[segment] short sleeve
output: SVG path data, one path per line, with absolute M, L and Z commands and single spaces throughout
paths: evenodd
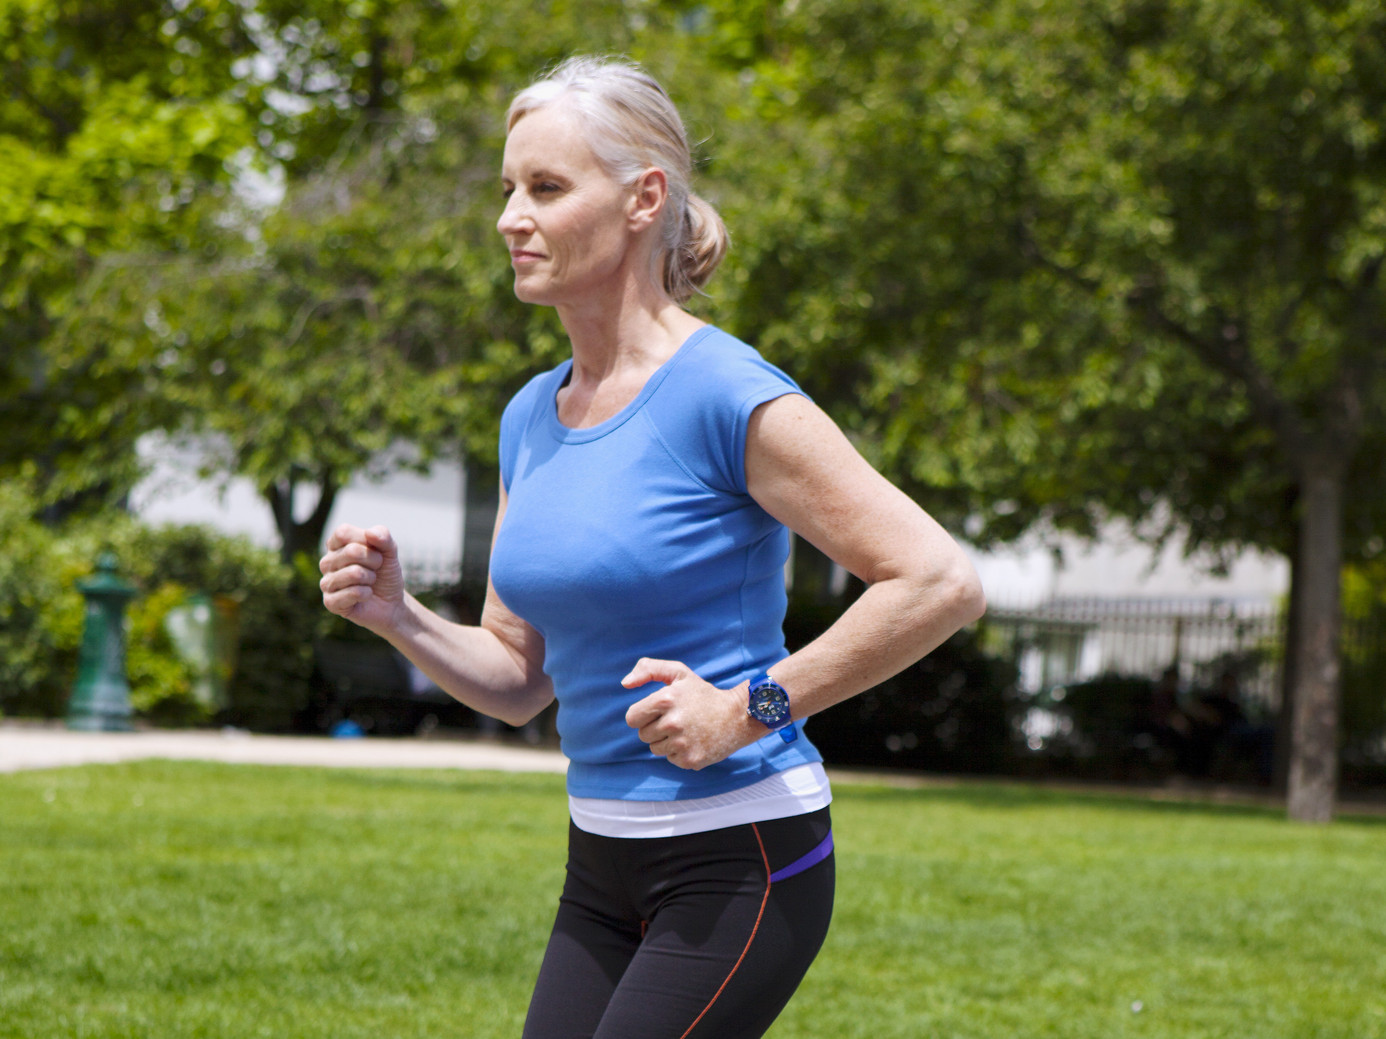
M 763 359 L 752 347 L 720 331 L 703 342 L 661 386 L 657 397 L 646 410 L 663 440 L 682 465 L 707 486 L 722 493 L 743 496 L 747 494 L 745 456 L 747 433 L 751 414 L 762 404 L 789 393 L 804 394 L 793 378 Z
M 783 381 L 766 381 L 742 401 L 736 409 L 730 434 L 727 439 L 728 449 L 726 456 L 721 462 L 728 486 L 739 494 L 748 494 L 745 461 L 747 435 L 751 416 L 760 405 L 794 392 L 802 395 L 802 390 L 785 375 Z
M 553 381 L 557 372 L 567 365 L 534 377 L 512 398 L 503 411 L 500 424 L 498 458 L 502 487 L 509 493 L 528 427 L 536 420 L 536 407 L 543 398 L 544 388 Z

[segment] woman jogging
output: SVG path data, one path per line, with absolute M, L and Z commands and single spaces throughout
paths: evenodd
M 500 179 L 507 199 L 499 220 L 521 301 L 555 307 L 573 348 L 571 359 L 528 382 L 503 411 L 500 444 L 501 493 L 485 607 L 479 626 L 454 625 L 425 609 L 405 591 L 395 543 L 385 528 L 337 527 L 321 564 L 325 606 L 383 636 L 448 692 L 479 712 L 522 725 L 556 698 L 571 812 L 566 880 L 524 1029 L 526 1039 L 746 1039 L 763 1035 L 795 991 L 823 941 L 831 915 L 834 881 L 828 783 L 818 752 L 801 732 L 803 719 L 881 682 L 929 652 L 984 611 L 980 585 L 962 550 L 935 522 L 866 463 L 830 419 L 752 348 L 682 308 L 710 277 L 726 250 L 726 231 L 714 209 L 690 191 L 691 159 L 680 116 L 662 88 L 638 67 L 619 60 L 571 59 L 514 98 Z M 866 590 L 822 637 L 789 656 L 782 635 L 789 531 L 804 537 L 867 584 Z

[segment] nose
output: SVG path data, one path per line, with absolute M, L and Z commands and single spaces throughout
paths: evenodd
M 526 233 L 532 229 L 532 224 L 520 190 L 516 189 L 509 196 L 497 222 L 497 230 L 504 236 L 508 237 L 512 235 Z

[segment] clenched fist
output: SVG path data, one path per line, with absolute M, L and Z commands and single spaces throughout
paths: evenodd
M 328 540 L 326 553 L 319 563 L 323 576 L 320 581 L 324 604 L 328 610 L 378 633 L 389 631 L 396 625 L 404 610 L 405 589 L 397 546 L 387 528 L 379 526 L 364 529 L 344 524 L 334 530 Z

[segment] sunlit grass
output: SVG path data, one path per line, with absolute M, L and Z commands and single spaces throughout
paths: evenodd
M 0 1037 L 515 1037 L 519 1029 L 561 880 L 566 808 L 559 777 L 456 772 L 344 771 L 180 763 L 145 763 L 0 775 Z M 840 783 L 834 808 L 840 883 L 834 929 L 804 988 L 772 1034 L 777 1039 L 820 1037 L 1186 1037 L 1383 1039 L 1386 1035 L 1386 821 L 1348 819 L 1320 829 L 1289 825 L 1278 812 L 1169 805 L 987 785 L 913 789 Z

